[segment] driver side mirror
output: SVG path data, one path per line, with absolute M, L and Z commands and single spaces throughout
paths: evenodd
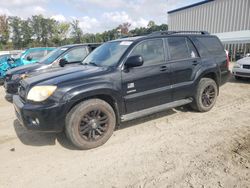
M 139 55 L 134 55 L 136 56 L 132 56 L 127 59 L 124 65 L 125 65 L 126 68 L 130 68 L 135 67 L 142 66 L 144 62 L 143 57 Z
M 63 58 L 59 60 L 59 64 L 62 68 L 63 67 L 67 64 L 67 60 Z
M 27 59 L 29 61 L 31 61 L 33 59 L 32 56 L 27 56 L 26 60 Z

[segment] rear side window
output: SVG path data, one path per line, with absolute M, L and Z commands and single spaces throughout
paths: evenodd
M 170 37 L 166 40 L 168 40 L 169 51 L 171 59 L 172 60 L 178 60 L 185 59 L 194 58 L 198 57 L 197 52 L 195 48 L 191 42 L 190 41 L 190 40 L 185 37 Z
M 137 45 L 133 50 L 129 56 L 140 55 L 143 57 L 144 61 L 144 65 L 152 65 L 157 64 L 164 63 L 164 51 L 163 40 L 161 39 L 152 39 L 154 40 L 150 40 L 144 41 Z
M 199 49 L 202 48 L 204 49 L 201 49 L 201 54 L 204 56 L 211 55 L 209 54 L 216 55 L 220 55 L 225 53 L 224 50 L 224 49 L 222 45 L 218 39 L 214 37 L 196 37 L 196 38 L 198 42 L 200 47 L 199 48 Z M 203 50 L 206 49 L 207 53 Z

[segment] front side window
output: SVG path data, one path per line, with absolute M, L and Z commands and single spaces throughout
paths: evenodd
M 190 40 L 185 37 L 169 37 L 168 40 L 169 51 L 171 59 L 172 60 L 178 60 L 185 59 L 194 58 L 198 57 L 196 50 L 192 43 L 191 44 Z
M 54 62 L 58 57 L 66 51 L 69 49 L 64 47 L 60 47 L 52 51 L 45 56 L 40 60 L 40 63 L 45 64 L 50 64 Z
M 161 39 L 152 39 L 154 40 L 150 40 L 144 41 L 137 45 L 133 50 L 130 55 L 131 56 L 139 55 L 143 57 L 144 63 L 144 65 L 150 65 L 164 63 L 164 51 L 163 40 Z
M 79 62 L 83 61 L 83 59 L 87 56 L 88 52 L 86 48 L 87 47 L 78 47 L 80 48 L 75 48 L 64 54 L 61 58 L 66 60 L 69 63 Z

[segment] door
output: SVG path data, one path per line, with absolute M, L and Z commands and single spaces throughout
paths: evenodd
M 201 60 L 199 56 L 198 55 L 197 51 L 191 41 L 186 37 L 170 37 L 168 38 L 167 39 L 170 58 L 169 62 L 171 66 L 172 76 L 173 100 L 178 100 L 190 97 L 192 94 L 194 90 L 193 85 L 193 81 L 195 77 L 195 73 L 197 72 L 200 67 Z
M 166 57 L 164 41 L 163 39 L 149 39 L 141 42 L 134 47 L 131 52 L 129 56 L 140 55 L 144 58 L 144 64 L 141 66 L 123 70 L 122 75 L 122 89 L 125 102 L 126 106 L 127 113 L 130 113 L 144 109 L 159 105 L 169 102 L 171 99 L 170 67 L 166 62 Z

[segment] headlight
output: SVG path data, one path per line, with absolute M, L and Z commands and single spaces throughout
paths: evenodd
M 27 99 L 32 101 L 39 102 L 43 101 L 50 97 L 54 92 L 57 88 L 57 86 L 36 86 L 34 87 L 30 90 L 28 94 Z
M 236 62 L 236 63 L 233 68 L 241 68 L 241 65 L 240 64 Z
M 12 76 L 12 80 L 23 79 L 24 79 L 28 76 L 25 74 L 16 74 Z

